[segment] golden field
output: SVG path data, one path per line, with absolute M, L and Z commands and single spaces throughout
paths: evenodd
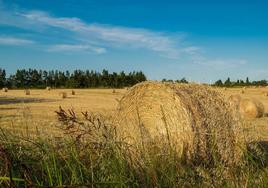
M 88 111 L 91 112 L 98 112 L 107 115 L 112 115 L 116 108 L 119 100 L 127 90 L 125 89 L 116 89 L 115 92 L 111 89 L 75 89 L 75 95 L 72 95 L 72 89 L 53 89 L 49 91 L 44 89 L 34 89 L 30 91 L 30 95 L 25 95 L 24 90 L 10 90 L 7 92 L 0 91 L 0 126 L 11 130 L 15 132 L 27 132 L 27 134 L 35 134 L 37 131 L 45 134 L 58 133 L 55 126 L 57 121 L 55 111 L 59 109 L 60 106 L 65 109 L 73 109 L 78 115 L 82 112 Z M 246 122 L 244 129 L 249 139 L 254 140 L 268 141 L 268 118 L 266 117 L 261 118 Z M 224 94 L 226 98 L 233 94 L 240 94 L 242 98 L 255 98 L 259 100 L 264 104 L 266 113 L 268 112 L 268 96 L 264 96 L 264 92 L 268 92 L 268 88 L 249 88 L 245 89 L 245 93 L 241 94 L 242 88 L 230 88 L 226 89 L 220 88 L 214 88 Z M 63 98 L 59 95 L 62 91 L 67 93 L 67 98 Z

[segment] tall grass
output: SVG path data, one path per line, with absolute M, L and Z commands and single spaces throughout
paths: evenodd
M 59 127 L 66 135 L 60 138 L 56 138 L 37 136 L 34 138 L 22 137 L 11 133 L 0 128 L 0 187 L 113 187 L 268 187 L 268 170 L 265 165 L 265 159 L 267 158 L 260 147 L 256 145 L 250 145 L 249 149 L 245 151 L 243 162 L 237 166 L 227 167 L 223 165 L 220 161 L 213 161 L 212 166 L 207 166 L 188 162 L 182 158 L 178 158 L 176 152 L 172 150 L 172 147 L 160 148 L 158 142 L 152 142 L 150 148 L 143 148 L 139 151 L 144 155 L 138 160 L 135 159 L 134 146 L 125 144 L 123 140 L 118 138 L 116 130 L 106 119 L 98 115 L 84 113 L 85 121 L 76 119 L 76 114 L 72 111 L 67 112 L 61 109 L 58 113 L 60 122 Z M 217 160 L 216 156 L 213 160 Z

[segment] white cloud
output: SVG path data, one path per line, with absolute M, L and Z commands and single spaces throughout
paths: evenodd
M 86 41 L 88 42 L 101 44 L 105 46 L 119 47 L 138 48 L 144 48 L 153 51 L 161 53 L 160 55 L 166 56 L 172 58 L 176 58 L 179 56 L 181 48 L 178 45 L 178 41 L 174 41 L 174 38 L 165 33 L 155 32 L 149 30 L 143 29 L 130 28 L 114 26 L 109 25 L 93 24 L 88 24 L 77 18 L 68 18 L 54 17 L 44 12 L 36 11 L 32 11 L 30 12 L 22 13 L 21 16 L 33 23 L 44 26 L 51 27 L 68 30 L 75 33 L 78 38 L 84 42 Z
M 0 36 L 0 45 L 9 45 L 18 46 L 25 45 L 29 45 L 34 43 L 34 41 L 25 39 L 18 38 L 7 36 Z
M 198 58 L 200 59 L 195 59 L 194 62 L 195 63 L 200 65 L 212 67 L 222 69 L 235 68 L 247 64 L 247 60 L 243 59 L 207 59 L 203 57 Z
M 76 52 L 81 51 L 91 52 L 99 54 L 105 53 L 107 49 L 114 49 L 112 48 L 127 50 L 134 49 L 145 49 L 156 53 L 160 56 L 166 57 L 171 59 L 180 60 L 181 57 L 186 58 L 190 63 L 209 67 L 220 67 L 224 68 L 241 66 L 245 64 L 247 60 L 241 59 L 230 59 L 222 58 L 212 59 L 207 57 L 203 52 L 203 48 L 189 44 L 185 39 L 184 34 L 160 32 L 152 31 L 147 29 L 143 29 L 91 23 L 87 23 L 76 17 L 56 17 L 42 11 L 24 11 L 20 9 L 6 10 L 0 2 L 0 24 L 13 26 L 33 31 L 42 36 L 46 36 L 46 39 L 50 37 L 54 39 L 58 38 L 55 45 L 51 41 L 47 44 L 42 46 L 46 48 L 45 51 L 55 52 L 70 51 Z M 31 43 L 31 41 L 23 40 L 21 41 L 17 41 L 17 43 Z M 67 37 L 65 41 L 61 41 L 63 37 Z M 8 42 L 11 43 L 12 40 Z
M 67 51 L 73 51 L 75 52 L 80 51 L 93 52 L 98 54 L 102 54 L 106 52 L 106 49 L 105 48 L 95 47 L 88 45 L 78 45 L 62 44 L 56 44 L 58 45 L 53 45 L 48 48 L 48 51 L 52 52 Z

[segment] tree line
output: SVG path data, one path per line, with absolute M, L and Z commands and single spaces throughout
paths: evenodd
M 6 71 L 0 68 L 0 87 L 17 88 L 44 88 L 48 87 L 59 88 L 120 88 L 132 86 L 138 83 L 146 80 L 145 74 L 141 71 L 135 71 L 127 73 L 123 71 L 119 72 L 120 73 L 114 72 L 110 73 L 105 69 L 101 72 L 86 70 L 87 71 L 79 70 L 75 70 L 72 72 L 66 71 L 52 70 L 48 71 L 44 70 L 28 69 L 21 69 L 17 70 L 15 74 L 12 74 L 7 77 Z
M 250 86 L 267 86 L 268 84 L 267 80 L 254 81 L 250 81 L 248 77 L 245 79 L 247 80 L 243 80 L 239 79 L 235 81 L 231 81 L 230 77 L 229 79 L 228 77 L 225 81 L 219 80 L 218 80 L 213 84 L 214 86 L 223 87 L 233 87 Z

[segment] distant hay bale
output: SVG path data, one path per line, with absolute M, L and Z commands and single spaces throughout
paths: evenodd
M 245 90 L 243 88 L 240 92 L 241 94 L 245 94 Z
M 129 89 L 120 102 L 113 122 L 118 126 L 118 134 L 130 144 L 135 145 L 137 149 L 147 147 L 151 150 L 154 143 L 163 150 L 169 146 L 178 153 L 178 156 L 200 163 L 209 163 L 213 157 L 213 152 L 217 153 L 220 161 L 227 165 L 239 162 L 241 155 L 241 151 L 237 145 L 239 138 L 237 130 L 239 123 L 234 119 L 230 109 L 230 105 L 226 102 L 221 94 L 213 90 L 209 87 L 195 84 L 173 84 L 147 81 L 140 83 Z
M 112 93 L 116 93 L 116 90 L 114 89 L 113 88 Z
M 5 87 L 3 88 L 2 89 L 3 92 L 8 92 L 8 88 Z
M 46 87 L 46 90 L 49 91 L 51 90 L 51 87 Z
M 224 91 L 228 90 L 226 89 L 228 88 L 224 87 Z
M 268 92 L 264 91 L 266 92 L 263 92 L 263 96 L 267 97 L 268 96 Z
M 256 99 L 243 99 L 240 101 L 240 105 L 239 110 L 242 118 L 247 119 L 251 119 L 263 117 L 264 113 L 264 106 L 261 102 Z
M 30 91 L 31 90 L 28 89 L 24 90 L 25 95 L 30 95 Z
M 75 95 L 76 94 L 74 90 L 72 90 L 71 93 L 73 95 Z
M 67 93 L 65 92 L 61 92 L 59 93 L 60 97 L 64 99 L 65 98 L 67 98 Z

